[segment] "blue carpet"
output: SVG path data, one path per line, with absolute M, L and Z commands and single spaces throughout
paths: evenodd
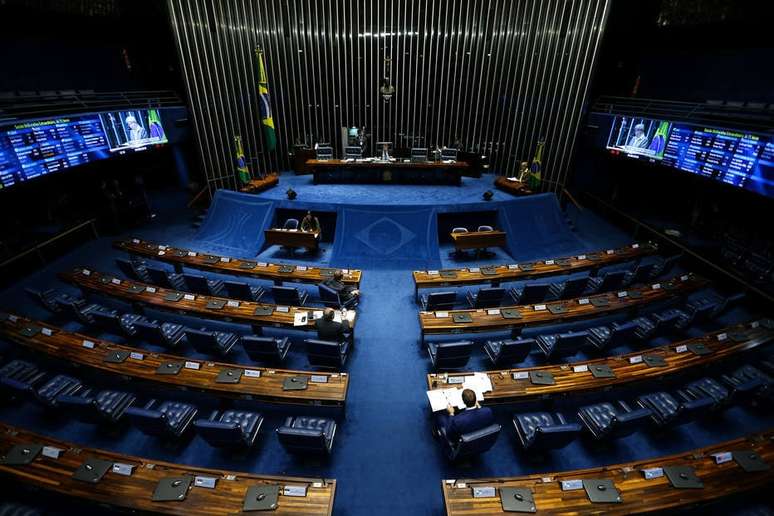
M 346 415 L 338 418 L 340 426 L 330 461 L 300 460 L 286 454 L 273 433 L 286 413 L 308 410 L 277 407 L 260 407 L 268 418 L 257 450 L 244 456 L 215 451 L 197 436 L 175 449 L 130 428 L 113 436 L 91 426 L 51 416 L 29 403 L 0 406 L 0 420 L 85 445 L 193 465 L 276 475 L 319 476 L 338 479 L 335 513 L 342 515 L 443 515 L 440 481 L 445 478 L 504 476 L 597 466 L 682 451 L 761 430 L 774 425 L 774 414 L 737 406 L 704 421 L 658 433 L 642 431 L 603 447 L 580 439 L 561 451 L 529 456 L 517 449 L 510 418 L 516 407 L 498 408 L 495 413 L 504 430 L 494 448 L 480 459 L 456 465 L 448 464 L 431 435 L 425 390 L 429 361 L 418 340 L 419 330 L 410 269 L 389 268 L 373 255 L 364 271 L 356 348 L 347 365 L 351 380 Z M 112 259 L 119 254 L 110 247 L 112 238 L 101 238 L 81 247 L 0 293 L 3 307 L 35 317 L 53 319 L 23 296 L 23 286 L 54 286 L 76 292 L 56 280 L 55 273 L 81 263 L 117 273 Z M 572 213 L 577 226 L 582 227 L 573 238 L 534 235 L 539 247 L 524 239 L 518 252 L 531 256 L 548 256 L 586 250 L 590 243 L 606 248 L 629 240 L 627 236 L 585 213 Z M 191 245 L 194 233 L 182 202 L 134 234 L 179 245 Z M 150 397 L 191 399 L 205 415 L 216 401 L 190 393 L 141 391 L 142 401 Z M 250 331 L 245 325 L 204 321 L 170 314 L 152 313 L 156 317 L 243 333 Z M 289 353 L 288 367 L 310 370 L 300 344 Z M 746 318 L 748 313 L 739 309 L 727 314 L 719 325 Z M 556 406 L 570 415 L 581 402 L 573 398 Z M 488 368 L 482 352 L 476 351 L 470 368 Z M 89 378 L 91 384 L 112 388 L 123 388 L 98 376 Z M 249 363 L 243 351 L 237 350 L 229 361 Z M 178 352 L 195 358 L 205 358 L 188 347 Z M 383 195 L 381 186 L 369 187 L 374 196 Z M 161 350 L 147 343 L 132 342 L 139 347 Z M 527 363 L 538 363 L 538 356 L 530 356 Z M 121 342 L 117 336 L 102 334 L 106 338 Z M 713 327 L 693 328 L 694 334 Z M 303 339 L 297 332 L 292 338 L 298 343 Z M 647 345 L 663 344 L 664 339 L 658 339 Z M 5 345 L 2 352 L 13 352 L 12 347 Z M 314 295 L 316 289 L 302 285 Z M 48 366 L 54 372 L 63 366 Z M 570 360 L 585 358 L 581 353 Z M 625 400 L 635 393 L 625 392 Z M 78 329 L 72 322 L 67 328 Z

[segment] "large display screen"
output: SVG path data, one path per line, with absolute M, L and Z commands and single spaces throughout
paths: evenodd
M 774 196 L 774 137 L 765 135 L 727 129 L 697 126 L 689 124 L 635 117 L 615 116 L 608 137 L 606 147 L 611 153 L 637 159 L 643 159 L 702 176 L 767 196 Z
M 8 126 L 0 127 L 0 188 L 6 188 L 17 183 L 90 162 L 128 153 L 141 151 L 167 142 L 158 110 L 130 110 L 95 114 L 89 114 L 21 122 Z

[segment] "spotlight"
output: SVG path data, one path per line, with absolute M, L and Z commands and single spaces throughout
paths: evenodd
M 288 191 L 287 189 L 286 194 L 289 200 L 295 200 L 297 196 L 297 192 L 292 189 L 293 188 L 288 188 Z
M 488 190 L 483 193 L 483 199 L 486 201 L 490 201 L 493 197 L 493 192 L 489 190 Z

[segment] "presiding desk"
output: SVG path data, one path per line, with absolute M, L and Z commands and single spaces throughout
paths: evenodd
M 254 332 L 260 334 L 264 326 L 306 331 L 315 331 L 314 318 L 321 317 L 323 309 L 315 307 L 284 306 L 181 292 L 131 280 L 122 279 L 86 268 L 80 267 L 68 273 L 59 273 L 60 279 L 76 286 L 85 291 L 109 296 L 134 304 L 145 305 L 153 308 L 232 322 L 251 324 Z M 351 337 L 353 341 L 357 313 L 353 310 L 348 310 L 345 314 L 351 329 Z
M 113 247 L 126 252 L 131 255 L 160 261 L 171 264 L 178 273 L 182 272 L 184 266 L 216 273 L 269 280 L 278 285 L 288 282 L 317 284 L 327 280 L 333 276 L 335 269 L 309 266 L 266 263 L 243 259 L 207 254 L 181 248 L 163 245 L 135 238 L 128 240 L 114 241 Z M 361 277 L 361 270 L 345 270 L 342 282 L 359 288 Z
M 299 229 L 265 229 L 265 245 L 277 245 L 292 248 L 306 248 L 313 252 L 319 251 L 319 232 L 302 231 Z
M 463 479 L 443 480 L 441 484 L 447 516 L 510 515 L 519 513 L 504 511 L 503 504 L 517 501 L 516 494 L 521 494 L 521 500 L 533 501 L 520 507 L 527 513 L 572 515 L 587 514 L 610 514 L 623 515 L 649 512 L 674 513 L 725 497 L 760 489 L 771 488 L 774 480 L 774 432 L 770 431 L 673 455 L 587 469 L 549 473 L 541 473 L 509 478 Z M 682 470 L 671 470 L 671 467 L 690 467 L 702 484 L 691 488 L 675 488 L 668 477 L 672 475 L 679 481 Z M 473 491 L 489 487 L 490 496 L 474 498 Z M 718 464 L 713 454 L 730 453 L 731 459 Z M 586 487 L 594 495 L 600 495 L 597 502 L 591 502 Z M 562 489 L 562 481 L 575 481 L 569 485 L 572 489 Z M 601 501 L 605 495 L 610 495 L 611 502 Z M 652 478 L 646 478 L 644 471 L 649 471 Z M 767 464 L 760 465 L 758 457 Z
M 533 193 L 526 184 L 517 180 L 509 178 L 505 176 L 497 176 L 494 182 L 494 186 L 499 189 L 516 196 L 520 196 L 529 195 Z
M 486 372 L 492 384 L 492 390 L 484 394 L 484 404 L 508 404 L 539 400 L 549 397 L 599 392 L 610 388 L 642 381 L 658 379 L 687 372 L 735 358 L 744 352 L 764 346 L 774 341 L 774 321 L 766 319 L 729 327 L 703 336 L 645 350 L 588 361 Z M 427 374 L 428 390 L 458 388 L 462 379 L 471 376 L 472 372 Z M 532 383 L 531 376 L 533 372 L 542 372 L 542 379 L 550 375 L 554 383 L 550 385 Z M 603 370 L 604 374 L 594 372 Z
M 337 481 L 331 479 L 270 476 L 244 472 L 226 471 L 172 463 L 91 448 L 30 432 L 17 427 L 0 424 L 0 452 L 4 457 L 0 472 L 4 483 L 27 486 L 46 493 L 52 493 L 75 499 L 79 502 L 105 505 L 128 512 L 201 516 L 241 514 L 257 497 L 256 488 L 265 488 L 279 492 L 276 508 L 267 514 L 294 515 L 331 515 Z M 177 480 L 182 498 L 157 500 L 155 494 L 160 483 L 171 483 Z M 288 496 L 285 491 L 292 486 L 303 492 L 303 496 Z M 82 473 L 89 479 L 82 480 L 73 477 Z M 210 482 L 213 487 L 203 487 Z M 27 460 L 15 460 L 24 456 Z M 102 468 L 107 470 L 101 477 Z
M 158 387 L 173 388 L 182 388 L 222 398 L 255 400 L 270 403 L 322 406 L 343 408 L 345 404 L 349 378 L 346 373 L 305 372 L 222 363 L 146 351 L 62 329 L 42 321 L 33 320 L 11 314 L 0 314 L 0 336 L 28 349 L 37 355 L 44 355 L 58 363 L 71 363 L 135 381 L 148 382 Z M 283 386 L 286 379 L 308 377 L 307 389 L 302 390 L 285 390 Z M 175 375 L 158 373 L 169 363 L 186 365 Z M 233 383 L 233 373 L 228 382 L 218 379 L 224 371 L 232 371 L 238 375 L 238 381 Z
M 667 281 L 632 288 L 625 290 L 566 300 L 530 305 L 523 305 L 486 309 L 476 309 L 437 311 L 431 312 L 419 311 L 422 344 L 426 335 L 459 334 L 512 330 L 514 335 L 518 334 L 522 327 L 546 324 L 555 324 L 571 320 L 595 317 L 625 310 L 633 311 L 649 303 L 677 298 L 708 285 L 709 281 L 694 274 L 686 274 Z
M 313 172 L 315 184 L 326 183 L 405 183 L 428 184 L 448 184 L 460 186 L 462 182 L 461 177 L 469 169 L 469 164 L 461 161 L 445 162 L 428 161 L 424 162 L 413 162 L 406 160 L 383 161 L 367 159 L 349 160 L 334 159 L 330 160 L 323 160 L 311 159 L 306 162 L 307 167 Z
M 420 288 L 439 288 L 452 286 L 457 287 L 474 284 L 489 283 L 493 286 L 498 286 L 502 282 L 528 280 L 552 275 L 569 274 L 585 270 L 597 270 L 603 267 L 627 261 L 637 260 L 657 252 L 657 245 L 652 243 L 635 243 L 624 247 L 546 260 L 514 264 L 441 270 L 413 271 L 413 275 L 416 299 Z
M 277 185 L 279 182 L 279 176 L 276 174 L 268 174 L 264 177 L 251 179 L 248 183 L 242 185 L 239 190 L 245 193 L 258 193 Z
M 455 249 L 458 251 L 473 249 L 483 249 L 493 247 L 505 247 L 506 243 L 506 233 L 500 230 L 480 231 L 460 233 L 450 233 Z

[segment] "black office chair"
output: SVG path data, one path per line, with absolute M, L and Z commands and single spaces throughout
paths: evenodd
M 457 442 L 450 441 L 445 435 L 442 436 L 447 458 L 452 461 L 481 454 L 489 450 L 495 443 L 499 435 L 502 426 L 496 423 L 482 429 L 462 435 Z
M 323 418 L 297 416 L 287 418 L 282 426 L 276 430 L 280 442 L 287 451 L 294 454 L 307 455 L 311 454 L 330 455 L 335 437 L 337 427 L 336 422 L 331 419 Z
M 467 256 L 467 253 L 463 250 L 458 250 L 456 249 L 450 253 L 450 256 L 457 258 L 461 258 Z M 451 233 L 469 233 L 468 229 L 464 227 L 456 227 L 451 230 Z
M 527 283 L 520 288 L 512 288 L 509 292 L 512 298 L 516 304 L 527 304 L 538 303 L 544 301 L 548 295 L 551 284 L 547 283 Z
M 251 335 L 241 337 L 241 342 L 244 349 L 251 360 L 258 362 L 283 362 L 291 346 L 291 342 L 288 337 L 281 338 L 263 337 Z
M 304 342 L 306 346 L 309 363 L 314 366 L 339 370 L 345 365 L 348 356 L 349 346 L 349 341 L 340 342 L 334 342 L 315 339 L 306 339 Z
M 477 257 L 482 258 L 491 257 L 495 255 L 486 248 L 480 248 L 476 249 L 476 253 Z M 493 227 L 489 225 L 480 225 L 477 229 L 478 232 L 490 232 L 495 231 Z
M 589 277 L 587 276 L 581 276 L 576 278 L 572 278 L 562 282 L 554 283 L 550 284 L 549 291 L 549 295 L 554 299 L 568 299 L 581 296 L 587 289 Z M 536 301 L 543 301 L 540 299 Z
M 272 294 L 277 305 L 303 306 L 308 298 L 308 293 L 297 288 L 293 287 L 277 286 L 272 286 Z
M 522 448 L 526 450 L 542 450 L 562 448 L 566 446 L 580 435 L 582 428 L 579 423 L 569 423 L 561 413 L 539 412 L 517 414 L 513 415 L 513 424 Z
M 198 274 L 184 273 L 183 276 L 184 281 L 187 286 L 189 291 L 204 295 L 218 296 L 222 296 L 224 286 L 224 282 L 220 280 L 210 280 L 202 275 Z
M 469 291 L 466 297 L 471 308 L 495 308 L 501 305 L 506 292 L 505 288 L 499 287 L 487 287 L 479 289 L 475 294 Z
M 260 413 L 247 411 L 229 410 L 220 413 L 216 410 L 211 413 L 208 419 L 199 419 L 194 422 L 197 433 L 213 447 L 226 448 L 238 448 L 249 449 L 255 445 L 264 419 Z
M 153 398 L 143 407 L 127 407 L 125 414 L 131 424 L 147 435 L 155 436 L 163 438 L 180 438 L 188 431 L 198 411 L 193 405 L 184 402 L 166 401 L 159 402 Z
M 444 292 L 434 292 L 420 297 L 420 303 L 424 311 L 448 310 L 453 309 L 456 302 L 456 293 L 452 291 L 448 291 Z
M 223 282 L 224 289 L 228 297 L 248 301 L 254 301 L 256 302 L 260 300 L 265 291 L 261 286 L 252 286 L 245 282 L 228 280 Z
M 535 340 L 531 338 L 521 338 L 516 340 L 487 341 L 484 345 L 484 350 L 492 365 L 497 366 L 507 366 L 524 361 L 535 344 Z
M 436 343 L 432 342 L 427 342 L 427 349 L 432 363 L 433 369 L 437 371 L 463 368 L 468 363 L 474 344 L 472 341 L 461 341 L 457 342 Z

